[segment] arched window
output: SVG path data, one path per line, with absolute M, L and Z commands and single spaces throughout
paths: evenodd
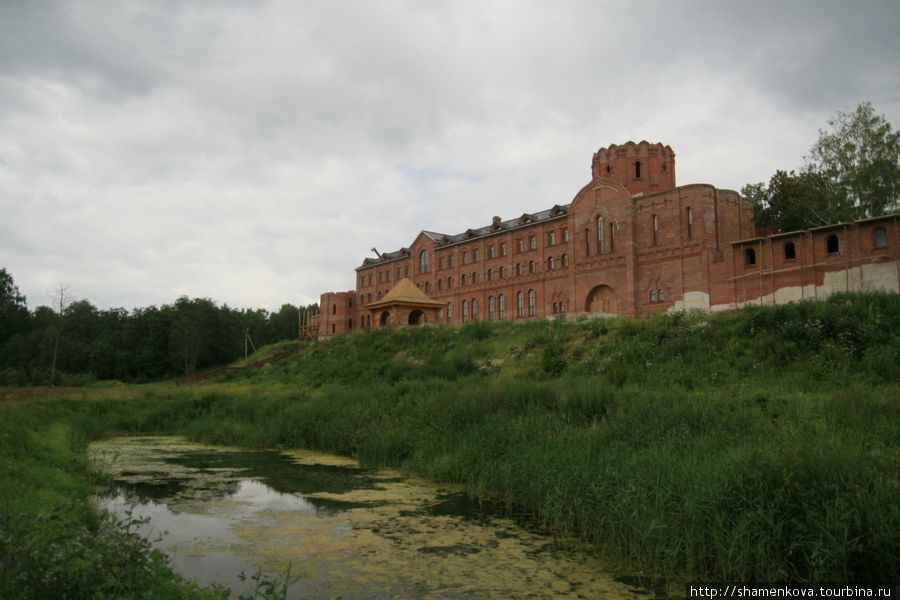
M 474 249 L 476 250 L 473 250 L 473 262 L 478 262 L 480 258 L 480 253 L 478 249 Z
M 688 238 L 693 238 L 693 221 L 692 210 L 691 206 L 686 208 L 687 226 L 687 234 Z
M 605 251 L 604 228 L 604 220 L 602 216 L 598 216 L 597 219 L 597 250 L 599 254 L 603 254 Z
M 828 253 L 835 253 L 839 252 L 839 241 L 837 235 L 829 235 L 826 240 L 826 249 Z
M 499 278 L 501 279 L 505 279 L 506 275 L 506 270 L 504 266 L 501 266 L 499 269 Z
M 652 217 L 652 233 L 653 245 L 658 245 L 659 238 L 658 234 L 659 232 L 658 219 L 658 215 L 654 214 Z
M 873 234 L 873 243 L 876 248 L 887 247 L 888 245 L 887 231 L 885 227 L 878 226 L 874 229 Z
M 568 255 L 563 253 L 562 258 L 562 265 L 564 268 L 569 266 L 569 262 Z
M 495 296 L 488 296 L 488 304 L 489 313 L 488 315 L 490 321 L 495 319 Z
M 529 241 L 529 248 L 533 250 L 534 249 L 536 249 L 536 237 L 534 236 L 530 236 Z
M 657 291 L 655 290 L 651 290 L 650 293 L 650 302 L 654 302 L 653 303 L 657 302 Z
M 589 228 L 584 230 L 585 238 L 585 252 L 587 256 L 589 256 L 591 251 L 590 248 L 590 232 Z
M 756 265 L 756 255 L 755 250 L 751 248 L 747 248 L 745 251 L 745 264 L 749 266 L 750 265 Z
M 467 322 L 469 317 L 468 309 L 468 301 L 463 299 L 462 304 L 462 318 L 463 322 Z
M 530 316 L 534 316 L 536 311 L 536 294 L 535 290 L 531 289 L 528 293 L 528 313 Z
M 517 263 L 516 266 L 516 274 L 517 276 L 521 276 L 522 274 L 522 268 L 521 263 Z
M 463 251 L 465 252 L 462 253 L 462 264 L 464 264 L 464 265 L 469 263 L 469 257 L 468 252 Z
M 453 279 L 452 277 L 448 277 L 447 280 L 447 288 L 450 289 L 453 287 Z
M 498 298 L 498 314 L 500 319 L 504 319 L 506 315 L 505 314 L 505 296 L 501 293 Z
M 477 272 L 473 272 L 472 275 L 472 283 L 473 285 L 478 283 L 478 274 Z
M 658 289 L 658 299 L 661 303 L 662 302 L 665 300 L 665 294 L 664 290 L 660 289 L 659 291 Z
M 463 287 L 464 286 L 467 284 L 467 275 L 462 273 L 460 283 Z
M 419 257 L 420 259 L 420 273 L 427 273 L 429 270 L 429 254 L 427 250 L 422 250 Z
M 442 290 L 443 288 L 443 281 L 442 279 L 438 279 L 437 282 L 437 288 L 438 290 Z
M 529 273 L 534 273 L 536 272 L 536 268 L 535 261 L 534 262 L 533 260 L 529 262 Z
M 555 258 L 551 256 L 547 260 L 547 268 L 550 272 L 551 271 L 555 270 Z
M 641 165 L 640 161 L 635 161 L 635 175 L 634 175 L 637 179 L 641 178 Z
M 609 240 L 610 252 L 615 252 L 616 250 L 615 224 L 616 223 L 609 223 Z
M 566 312 L 566 306 L 564 301 L 561 301 L 559 304 L 559 312 L 563 313 Z
M 553 302 L 552 307 L 552 313 L 555 314 L 557 313 L 557 303 L 555 302 Z
M 524 292 L 520 291 L 517 294 L 517 316 L 521 317 L 524 316 Z
M 492 260 L 495 256 L 495 249 L 493 245 L 488 247 L 488 258 Z
M 425 285 L 425 292 L 428 293 L 430 292 L 430 288 L 431 284 L 430 282 L 426 282 Z
M 522 252 L 524 249 L 524 244 L 523 240 L 519 239 L 517 240 L 516 241 L 516 246 L 517 252 Z
M 448 301 L 446 315 L 447 321 L 449 324 L 452 320 L 452 303 Z
M 488 269 L 487 272 L 487 279 L 488 281 L 492 281 L 493 279 L 493 269 Z
M 569 241 L 569 237 L 568 230 L 566 227 L 566 229 L 562 229 L 562 242 L 564 242 L 564 243 Z
M 556 237 L 555 232 L 549 232 L 548 235 L 548 245 L 555 245 L 556 241 Z
M 793 242 L 786 242 L 784 245 L 784 258 L 787 260 L 796 259 L 796 250 L 795 246 Z
M 500 255 L 502 256 L 506 256 L 507 252 L 506 251 L 506 246 L 505 242 L 500 244 Z
M 472 299 L 471 302 L 472 320 L 476 320 L 478 316 L 478 303 L 477 299 Z

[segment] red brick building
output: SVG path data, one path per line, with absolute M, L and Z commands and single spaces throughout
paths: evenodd
M 720 310 L 737 308 L 747 303 L 769 304 L 819 298 L 844 290 L 886 289 L 900 292 L 900 215 L 762 237 L 755 228 L 752 203 L 735 192 L 701 184 L 675 187 L 675 155 L 670 147 L 644 141 L 599 149 L 593 156 L 592 179 L 570 202 L 505 220 L 495 216 L 490 224 L 452 235 L 422 230 L 408 247 L 367 259 L 356 270 L 356 290 L 322 294 L 318 326 L 319 338 L 384 324 L 461 323 L 474 319 L 530 319 L 562 314 L 647 314 L 655 311 L 691 309 Z M 404 303 L 402 312 L 389 294 L 404 279 L 410 280 L 422 295 L 412 299 L 408 282 L 402 285 Z

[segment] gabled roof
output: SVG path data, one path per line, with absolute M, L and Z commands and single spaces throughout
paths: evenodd
M 379 300 L 365 305 L 364 308 L 369 309 L 373 309 L 396 304 L 401 304 L 407 306 L 438 307 L 444 307 L 444 302 L 433 300 L 423 292 L 408 278 L 404 277 L 392 287 L 390 291 Z
M 397 251 L 382 253 L 376 258 L 369 257 L 364 259 L 361 268 L 383 263 L 408 257 L 410 254 L 409 248 L 404 247 Z
M 490 225 L 477 228 L 470 228 L 461 233 L 452 235 L 426 230 L 421 231 L 419 235 L 425 235 L 439 246 L 444 246 L 468 241 L 503 231 L 529 226 L 535 223 L 560 217 L 566 215 L 572 204 L 558 204 L 548 209 L 534 213 L 526 213 L 519 217 L 504 221 L 496 221 Z M 365 268 L 393 260 L 410 257 L 410 248 L 403 248 L 399 251 L 381 254 L 379 258 L 365 258 L 360 268 Z

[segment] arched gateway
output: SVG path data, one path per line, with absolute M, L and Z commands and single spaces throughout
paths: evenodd
M 609 314 L 618 312 L 618 299 L 616 294 L 612 288 L 606 285 L 598 285 L 591 290 L 587 297 L 585 307 L 586 312 L 597 313 L 605 313 Z

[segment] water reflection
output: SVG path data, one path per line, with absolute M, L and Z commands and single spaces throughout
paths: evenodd
M 248 591 L 236 576 L 241 572 L 252 573 L 259 567 L 275 573 L 289 563 L 300 580 L 291 588 L 292 597 L 361 599 L 390 598 L 647 598 L 646 592 L 614 581 L 597 558 L 575 552 L 562 553 L 546 538 L 518 527 L 514 521 L 479 511 L 457 491 L 387 472 L 364 472 L 348 459 L 308 452 L 250 452 L 192 445 L 179 438 L 125 438 L 94 444 L 92 455 L 113 474 L 116 488 L 112 496 L 99 500 L 103 506 L 121 516 L 133 506 L 134 515 L 151 518 L 145 533 L 171 556 L 177 571 L 204 584 L 213 581 L 229 585 L 236 594 Z

